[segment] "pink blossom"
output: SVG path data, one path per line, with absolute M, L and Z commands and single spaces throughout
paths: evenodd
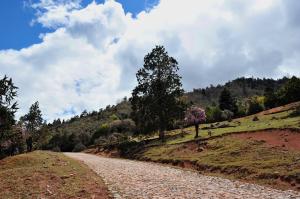
M 200 123 L 205 121 L 206 119 L 205 109 L 204 111 L 202 108 L 194 106 L 193 106 L 187 110 L 185 115 L 185 119 L 184 120 L 189 124 L 200 124 Z

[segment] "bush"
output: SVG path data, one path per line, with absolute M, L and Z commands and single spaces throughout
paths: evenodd
M 222 110 L 221 116 L 222 120 L 226 120 L 231 121 L 234 115 L 234 113 L 229 110 L 224 110 L 223 112 Z
M 253 121 L 259 121 L 259 118 L 256 116 L 254 116 L 252 120 Z
M 206 113 L 207 121 L 210 122 L 217 122 L 222 120 L 222 112 L 220 108 L 215 106 L 210 106 L 212 107 L 207 107 L 206 109 Z
M 55 147 L 51 149 L 52 151 L 57 152 L 61 152 L 61 150 L 59 146 L 55 146 Z
M 73 152 L 78 152 L 82 151 L 86 149 L 86 146 L 84 145 L 80 142 L 81 143 L 76 144 L 73 150 Z
M 264 110 L 264 109 L 263 105 L 259 102 L 257 97 L 253 97 L 255 98 L 252 98 L 249 102 L 247 114 L 250 115 L 255 114 Z
M 141 143 L 134 141 L 127 140 L 123 142 L 118 145 L 118 149 L 120 153 L 121 156 L 126 156 L 130 155 L 130 152 L 134 151 L 135 148 L 141 147 Z
M 102 124 L 98 130 L 94 133 L 91 139 L 91 143 L 95 143 L 95 140 L 102 136 L 105 136 L 109 134 L 110 130 L 110 129 L 109 125 L 105 123 L 106 124 Z
M 124 119 L 126 120 L 116 120 L 112 122 L 111 121 L 110 127 L 110 131 L 113 132 L 123 133 L 126 132 L 134 132 L 136 128 L 135 123 L 133 120 L 129 119 Z
M 289 116 L 291 117 L 295 117 L 300 116 L 300 106 L 298 107 L 291 113 L 290 114 Z
M 112 121 L 117 120 L 119 120 L 118 116 L 114 114 L 113 114 L 108 118 Z
M 300 100 L 300 79 L 294 76 L 286 82 L 280 89 L 277 93 L 279 100 L 280 105 L 283 105 L 288 103 L 295 102 Z

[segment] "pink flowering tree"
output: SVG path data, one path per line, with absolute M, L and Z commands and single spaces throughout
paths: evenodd
M 194 106 L 190 107 L 192 108 L 188 108 L 185 114 L 185 122 L 189 125 L 194 125 L 195 127 L 196 134 L 195 137 L 196 139 L 199 135 L 199 124 L 203 123 L 206 119 L 205 109 L 204 111 L 202 108 Z

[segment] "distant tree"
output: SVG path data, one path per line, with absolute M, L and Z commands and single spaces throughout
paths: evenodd
M 226 88 L 224 88 L 221 93 L 219 99 L 219 106 L 221 110 L 228 110 L 234 113 L 235 115 L 237 112 L 238 108 L 236 104 L 236 100 L 232 97 L 231 92 Z
M 199 125 L 206 120 L 206 117 L 205 110 L 202 109 L 198 107 L 194 106 L 190 107 L 192 108 L 187 109 L 185 117 L 185 121 L 190 125 L 194 125 L 195 127 L 195 133 L 196 131 L 195 137 L 196 139 L 199 135 Z
M 39 109 L 39 104 L 38 102 L 34 102 L 36 103 L 32 104 L 29 110 L 29 113 L 20 118 L 20 119 L 24 124 L 27 130 L 28 136 L 27 140 L 26 140 L 28 151 L 31 151 L 32 149 L 33 139 L 34 135 L 35 137 L 39 136 L 37 135 L 36 134 L 41 127 L 43 123 L 43 120 L 40 108 Z
M 164 131 L 173 125 L 174 121 L 179 118 L 184 109 L 180 98 L 183 94 L 183 91 L 181 82 L 181 78 L 177 73 L 179 69 L 177 61 L 172 57 L 170 57 L 163 46 L 156 46 L 151 53 L 147 54 L 144 59 L 144 66 L 136 74 L 138 85 L 132 92 L 132 96 L 130 100 L 132 107 L 132 116 L 138 127 L 141 132 L 146 133 L 157 130 L 159 131 L 159 138 L 164 141 Z
M 88 113 L 87 110 L 85 110 L 81 113 L 80 118 L 85 117 L 89 114 Z
M 17 88 L 12 81 L 12 79 L 10 79 L 6 76 L 3 77 L 5 78 L 0 79 L 0 145 L 5 142 L 9 142 L 8 141 L 12 142 L 14 138 L 14 134 L 12 131 L 12 127 L 15 123 L 14 115 L 17 109 L 17 101 L 16 103 L 15 98 L 17 95 Z M 0 148 L 0 156 L 2 156 L 2 152 L 1 145 Z
M 264 98 L 265 96 L 264 104 L 266 109 L 268 109 L 276 107 L 278 103 L 278 98 L 275 92 L 274 93 L 274 89 L 270 87 L 267 87 L 264 92 Z
M 264 110 L 264 108 L 260 102 L 259 101 L 257 97 L 253 97 L 248 103 L 249 103 L 248 108 L 247 114 L 249 115 L 254 114 L 260 112 Z
M 281 105 L 293 102 L 300 101 L 300 79 L 294 76 L 286 82 L 280 89 L 278 92 L 278 95 L 280 102 Z

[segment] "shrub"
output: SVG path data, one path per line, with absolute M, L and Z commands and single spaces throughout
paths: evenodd
M 234 116 L 234 113 L 229 110 L 224 110 L 223 112 L 222 110 L 221 116 L 222 120 L 226 120 L 231 121 L 233 116 Z
M 300 116 L 300 106 L 298 106 L 292 113 L 291 112 L 289 116 L 294 117 Z
M 254 116 L 252 120 L 253 121 L 259 121 L 259 118 L 256 116 Z
M 77 143 L 74 148 L 73 151 L 74 152 L 78 152 L 82 151 L 86 149 L 86 146 L 84 145 L 80 142 L 81 143 Z
M 119 119 L 117 115 L 116 114 L 112 114 L 109 118 L 111 121 L 118 120 Z
M 124 120 L 116 120 L 110 123 L 110 131 L 113 132 L 123 133 L 126 132 L 134 132 L 136 127 L 134 121 L 130 119 L 126 119 Z
M 263 111 L 264 109 L 263 105 L 260 103 L 257 97 L 252 98 L 250 101 L 249 101 L 247 114 L 250 115 Z
M 95 140 L 99 138 L 101 136 L 105 136 L 110 132 L 110 128 L 108 124 L 104 123 L 106 124 L 102 124 L 98 130 L 94 133 L 91 139 L 91 143 L 95 143 Z
M 206 109 L 206 113 L 207 121 L 210 122 L 214 122 L 221 121 L 222 119 L 222 112 L 220 108 L 215 106 L 210 106 L 212 107 L 207 107 Z
M 51 150 L 55 152 L 61 152 L 61 150 L 59 146 L 56 146 L 51 149 Z

